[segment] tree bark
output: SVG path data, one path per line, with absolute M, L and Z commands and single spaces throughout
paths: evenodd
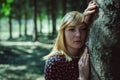
M 55 0 L 51 0 L 51 6 L 52 4 L 51 9 L 52 9 L 51 12 L 52 21 L 52 25 L 53 29 L 52 28 L 52 33 L 53 39 L 55 37 L 56 33 L 56 22 L 57 14 L 56 16 L 57 10 L 56 12 L 57 5 L 57 1 Z
M 67 7 L 66 9 L 67 5 L 67 0 L 62 0 L 62 16 L 64 16 L 66 12 L 66 11 Z
M 42 21 L 41 10 L 39 16 L 40 28 L 40 33 L 44 33 L 42 32 L 43 26 Z
M 48 33 L 48 39 L 50 35 L 51 37 L 51 29 L 50 31 L 51 27 L 50 29 L 51 25 L 50 23 L 51 17 L 51 11 L 50 2 L 48 0 L 46 3 L 46 10 L 47 18 L 48 30 L 49 30 Z
M 37 41 L 38 40 L 38 36 L 37 25 L 37 3 L 36 5 L 37 1 L 38 0 L 34 0 L 34 32 L 33 37 L 33 41 Z
M 91 67 L 91 80 L 120 80 L 120 1 L 118 0 L 95 0 L 98 6 L 98 10 L 95 16 L 93 23 L 91 25 L 89 37 L 88 42 L 88 46 L 90 55 Z
M 27 23 L 28 15 L 26 10 L 25 15 L 25 26 L 24 31 L 24 35 L 27 36 Z
M 19 27 L 19 37 L 22 37 L 22 25 L 21 27 L 22 23 L 21 21 L 21 17 L 20 15 L 18 19 Z
M 10 32 L 9 36 L 10 35 L 9 39 L 12 39 L 13 38 L 12 33 L 12 17 L 13 16 L 9 15 L 9 34 Z
M 0 19 L 0 41 L 2 40 L 1 33 L 2 35 L 2 30 L 1 21 L 1 17 Z

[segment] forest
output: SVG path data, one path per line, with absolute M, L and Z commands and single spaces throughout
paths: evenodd
M 88 1 L 86 0 L 79 0 L 73 1 L 75 0 L 0 0 L 0 80 L 44 80 L 43 76 L 44 74 L 44 68 L 45 62 L 42 58 L 49 53 L 52 47 L 56 37 L 57 33 L 57 31 L 59 28 L 61 18 L 66 14 L 64 13 L 75 10 L 83 12 L 86 7 L 88 3 Z

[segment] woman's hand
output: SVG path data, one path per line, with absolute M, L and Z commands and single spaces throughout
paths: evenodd
M 87 8 L 85 10 L 83 14 L 84 14 L 85 18 L 85 20 L 84 20 L 86 24 L 89 24 L 90 22 L 90 20 L 93 14 L 94 15 L 95 14 L 97 7 L 96 3 L 94 1 L 90 1 Z
M 80 59 L 78 63 L 79 73 L 79 79 L 82 80 L 88 80 L 89 76 L 89 67 L 90 69 L 89 64 L 89 56 L 87 47 L 86 47 L 83 54 Z

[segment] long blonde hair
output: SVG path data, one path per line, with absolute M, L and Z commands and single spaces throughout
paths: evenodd
M 44 59 L 48 59 L 52 56 L 57 55 L 65 55 L 66 60 L 70 61 L 71 60 L 73 59 L 69 56 L 69 53 L 66 47 L 65 38 L 65 28 L 68 26 L 74 26 L 80 23 L 83 23 L 84 18 L 83 14 L 77 11 L 72 11 L 70 12 L 69 12 L 63 17 L 62 22 L 60 26 L 60 28 L 58 32 L 58 34 L 56 40 L 56 41 L 52 50 L 48 55 L 44 57 Z

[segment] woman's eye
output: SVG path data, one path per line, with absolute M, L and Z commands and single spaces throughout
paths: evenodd
M 69 31 L 74 31 L 75 29 L 74 28 L 70 28 Z

